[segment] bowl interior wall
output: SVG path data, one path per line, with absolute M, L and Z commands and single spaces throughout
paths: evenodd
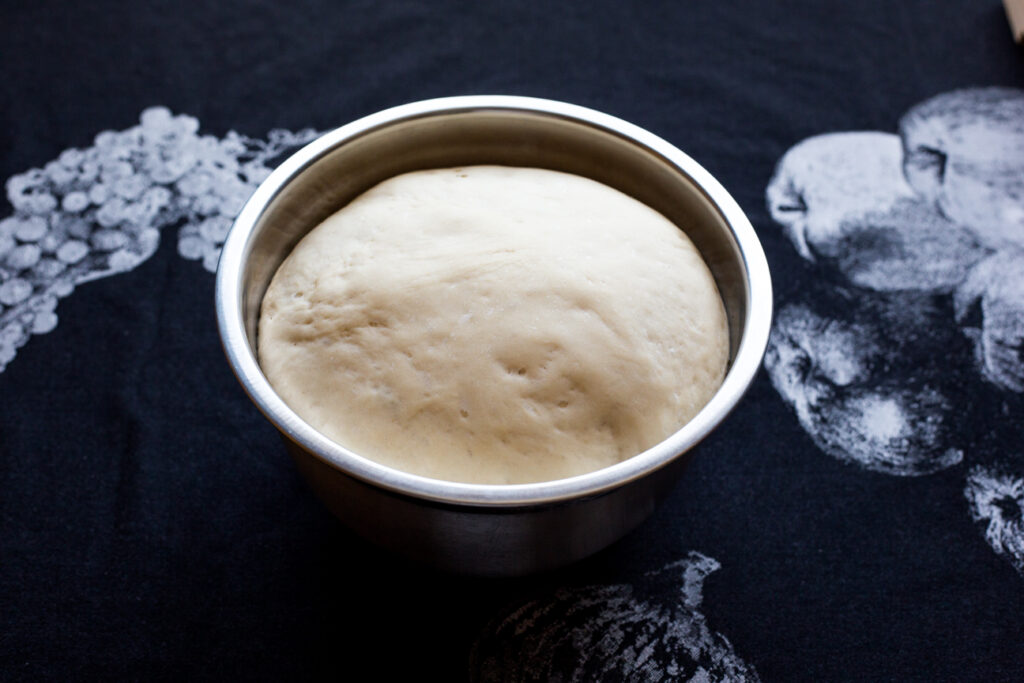
M 609 185 L 656 209 L 689 234 L 711 269 L 725 304 L 733 358 L 742 335 L 748 300 L 743 261 L 739 246 L 725 220 L 703 191 L 670 161 L 634 141 L 590 124 L 549 114 L 511 110 L 472 109 L 408 119 L 362 132 L 314 159 L 270 201 L 251 234 L 243 276 L 242 305 L 248 341 L 255 355 L 258 317 L 262 298 L 278 266 L 306 233 L 364 191 L 390 177 L 414 170 L 484 164 L 537 167 L 578 174 Z

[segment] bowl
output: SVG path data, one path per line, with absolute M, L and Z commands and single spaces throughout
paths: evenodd
M 226 357 L 249 397 L 280 432 L 299 470 L 330 510 L 355 532 L 400 554 L 442 570 L 489 576 L 521 575 L 566 565 L 604 548 L 641 523 L 669 491 L 692 456 L 693 450 L 734 408 L 754 378 L 766 349 L 772 310 L 771 280 L 764 253 L 752 226 L 736 202 L 706 170 L 668 142 L 632 124 L 594 110 L 550 100 L 508 96 L 464 96 L 420 101 L 375 113 L 323 135 L 288 158 L 260 185 L 237 217 L 223 248 L 216 280 L 217 319 Z M 730 336 L 730 359 L 724 382 L 708 404 L 693 419 L 659 444 L 611 467 L 566 479 L 518 485 L 479 485 L 436 480 L 386 467 L 331 441 L 307 424 L 276 394 L 257 363 L 257 324 L 262 298 L 277 267 L 309 230 L 361 193 L 389 177 L 415 170 L 477 164 L 541 167 L 581 175 L 609 185 L 658 210 L 688 233 L 710 268 L 724 301 Z

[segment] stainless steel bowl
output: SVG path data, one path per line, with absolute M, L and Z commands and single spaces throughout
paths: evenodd
M 514 575 L 552 568 L 583 558 L 612 543 L 645 519 L 674 483 L 696 445 L 718 425 L 740 400 L 759 368 L 769 333 L 772 305 L 770 276 L 763 250 L 746 216 L 725 189 L 692 159 L 662 139 L 625 121 L 585 108 L 543 99 L 502 96 L 469 96 L 422 101 L 379 112 L 332 131 L 298 151 L 271 174 L 245 205 L 226 240 L 217 275 L 216 304 L 221 338 L 231 367 L 255 404 L 280 431 L 298 467 L 318 495 L 343 522 L 370 540 L 441 569 L 484 575 Z M 521 485 L 476 485 L 434 480 L 382 466 L 329 440 L 297 416 L 274 391 L 258 365 L 256 351 L 257 323 L 262 296 L 279 264 L 308 231 L 359 194 L 388 177 L 413 170 L 474 164 L 544 167 L 589 177 L 618 189 L 655 208 L 686 231 L 708 263 L 725 302 L 731 340 L 730 366 L 724 383 L 708 405 L 689 423 L 654 447 L 612 467 L 563 480 Z

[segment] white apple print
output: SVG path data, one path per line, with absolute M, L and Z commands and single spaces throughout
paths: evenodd
M 996 250 L 1009 245 L 1024 246 L 1024 92 L 1010 88 L 977 88 L 944 93 L 915 106 L 898 122 L 903 149 L 903 167 L 907 180 L 922 198 L 935 206 L 949 219 L 972 229 L 980 241 Z
M 912 377 L 915 363 L 904 363 L 886 344 L 887 338 L 873 316 L 853 313 L 847 321 L 823 317 L 806 305 L 790 304 L 779 310 L 765 359 L 765 367 L 778 393 L 794 410 L 799 421 L 816 446 L 833 457 L 888 474 L 910 476 L 929 474 L 959 464 L 964 452 L 951 444 L 958 417 L 952 401 L 945 395 L 939 382 L 928 382 L 927 372 Z
M 802 257 L 835 269 L 852 284 L 878 291 L 906 290 L 947 292 L 963 280 L 970 266 L 987 253 L 969 230 L 948 220 L 929 203 L 919 198 L 903 177 L 901 166 L 902 146 L 897 135 L 872 132 L 848 132 L 814 136 L 794 146 L 780 159 L 766 192 L 770 212 Z

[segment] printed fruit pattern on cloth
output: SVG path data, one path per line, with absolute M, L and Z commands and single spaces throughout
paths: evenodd
M 816 282 L 781 301 L 765 361 L 771 382 L 815 444 L 828 455 L 879 472 L 903 476 L 926 475 L 965 463 L 968 510 L 993 549 L 1024 575 L 1024 458 L 1014 445 L 1020 442 L 1024 366 L 1024 91 L 1007 88 L 975 88 L 944 93 L 915 106 L 899 120 L 898 132 L 840 132 L 814 136 L 795 145 L 780 160 L 766 191 L 768 208 L 799 255 L 813 266 Z
M 272 130 L 265 142 L 230 132 L 222 139 L 198 133 L 199 121 L 186 115 L 173 116 L 167 108 L 155 107 L 142 112 L 139 125 L 120 132 L 106 131 L 97 134 L 92 148 L 64 150 L 56 160 L 8 179 L 5 191 L 15 214 L 0 220 L 0 373 L 32 335 L 47 333 L 57 327 L 56 303 L 83 283 L 133 269 L 156 252 L 163 227 L 178 226 L 178 252 L 183 258 L 201 261 L 208 272 L 215 272 L 220 250 L 234 217 L 260 182 L 270 173 L 269 162 L 319 135 L 310 129 L 294 133 L 283 130 Z
M 690 552 L 687 557 L 644 575 L 633 584 L 568 588 L 510 609 L 489 625 L 477 640 L 472 655 L 470 678 L 475 682 L 592 681 L 617 680 L 642 681 L 757 682 L 757 672 L 737 655 L 728 639 L 710 628 L 701 610 L 704 578 L 721 567 L 717 561 L 698 552 Z

